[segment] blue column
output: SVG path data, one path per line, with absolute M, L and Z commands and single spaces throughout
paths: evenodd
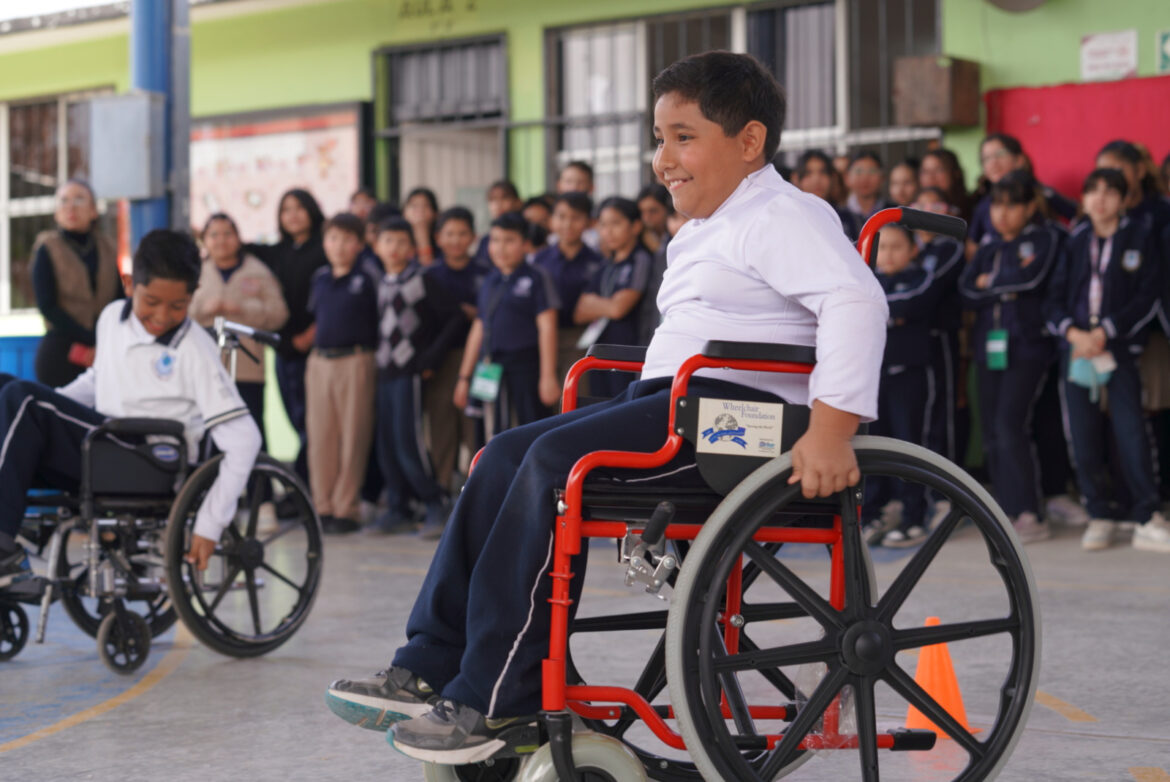
M 171 22 L 172 4 L 170 0 L 132 0 L 130 12 L 131 29 L 130 52 L 131 88 L 161 93 L 167 96 L 165 131 L 163 137 L 151 141 L 164 146 L 164 172 L 168 182 L 173 164 L 170 146 L 171 88 Z M 130 205 L 130 236 L 131 252 L 136 248 L 142 236 L 154 229 L 170 227 L 169 197 L 160 198 L 132 201 Z

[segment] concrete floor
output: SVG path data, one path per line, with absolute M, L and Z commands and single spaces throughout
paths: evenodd
M 407 538 L 328 538 L 324 582 L 311 618 L 291 641 L 266 657 L 244 661 L 222 657 L 175 629 L 156 641 L 147 665 L 132 678 L 109 674 L 97 659 L 93 643 L 55 610 L 44 646 L 29 645 L 15 660 L 0 664 L 0 780 L 421 780 L 420 766 L 388 748 L 381 734 L 349 727 L 323 706 L 324 687 L 336 676 L 367 674 L 385 663 L 398 640 L 434 544 Z M 1079 548 L 1077 530 L 1067 529 L 1053 540 L 1028 547 L 1039 590 L 1043 624 L 1043 657 L 1037 701 L 1019 746 L 999 779 L 1170 782 L 1170 672 L 1170 556 L 1139 552 L 1127 546 L 1089 555 Z M 977 568 L 983 546 L 972 536 L 959 533 L 943 560 L 927 574 L 928 589 L 909 603 L 899 622 L 918 623 L 933 612 L 952 619 L 995 612 L 995 576 Z M 611 543 L 596 543 L 582 614 L 654 609 L 656 600 L 624 588 Z M 994 702 L 979 681 L 996 673 L 984 671 L 983 647 L 951 648 L 970 721 L 977 728 L 994 714 Z M 575 646 L 577 659 L 606 659 L 616 681 L 632 681 L 647 637 L 622 643 L 587 637 Z M 884 780 L 950 779 L 938 771 L 957 761 L 953 742 L 941 742 L 934 752 L 905 754 L 883 771 Z M 855 754 L 843 752 L 814 758 L 793 776 L 801 781 L 857 778 Z M 906 706 L 879 696 L 878 710 L 882 728 L 901 724 Z M 817 552 L 787 563 L 814 582 L 827 565 Z M 884 550 L 875 554 L 878 585 L 888 584 L 902 562 Z M 899 659 L 912 673 L 914 659 Z

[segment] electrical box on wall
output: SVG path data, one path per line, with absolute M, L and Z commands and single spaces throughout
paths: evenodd
M 895 121 L 898 125 L 919 126 L 938 126 L 942 125 L 975 126 L 979 124 L 980 89 L 978 63 L 945 56 L 930 55 L 897 58 L 894 65 L 893 94 Z
M 90 101 L 90 177 L 93 188 L 102 198 L 139 200 L 159 198 L 166 196 L 166 183 L 164 173 L 166 147 L 168 140 L 165 135 L 166 101 L 162 92 L 136 91 L 127 94 L 94 97 Z

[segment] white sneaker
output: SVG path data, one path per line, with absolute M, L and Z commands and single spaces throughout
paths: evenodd
M 1083 534 L 1081 543 L 1084 550 L 1101 550 L 1111 547 L 1116 525 L 1111 520 L 1093 519 L 1088 522 L 1086 529 Z
M 1089 516 L 1085 508 L 1079 503 L 1067 495 L 1058 495 L 1047 500 L 1045 507 L 1046 516 L 1050 519 L 1071 526 L 1083 526 L 1089 522 Z
M 1170 553 L 1170 524 L 1161 512 L 1155 512 L 1145 524 L 1140 524 L 1134 529 L 1132 541 L 1134 548 L 1142 550 L 1164 552 Z
M 258 509 L 257 520 L 257 535 L 267 535 L 276 532 L 279 528 L 279 524 L 276 512 L 275 505 L 271 502 L 263 502 Z
M 1042 523 L 1036 514 L 1031 512 L 1022 512 L 1013 522 L 1013 526 L 1021 542 L 1026 544 L 1045 540 L 1051 537 L 1051 531 L 1047 523 Z

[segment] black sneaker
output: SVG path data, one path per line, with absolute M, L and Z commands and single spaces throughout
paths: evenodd
M 340 679 L 331 684 L 325 696 L 326 703 L 333 713 L 352 724 L 372 730 L 384 731 L 397 721 L 411 719 L 429 711 L 431 702 L 438 697 L 431 687 L 406 669 L 399 667 L 391 667 L 366 679 L 356 680 Z
M 516 739 L 521 738 L 529 745 L 536 736 L 534 729 L 535 717 L 494 719 L 486 717 L 474 709 L 447 699 L 436 700 L 431 709 L 419 717 L 394 724 L 387 733 L 387 741 L 401 753 L 417 760 L 445 765 L 465 765 L 483 762 L 503 753 L 514 754 L 523 751 Z
M 352 519 L 340 517 L 326 516 L 321 519 L 323 533 L 330 535 L 334 535 L 349 534 L 357 531 L 361 525 L 358 522 Z
M 11 584 L 31 578 L 33 575 L 27 554 L 22 547 L 5 554 L 0 554 L 0 589 L 7 587 Z

